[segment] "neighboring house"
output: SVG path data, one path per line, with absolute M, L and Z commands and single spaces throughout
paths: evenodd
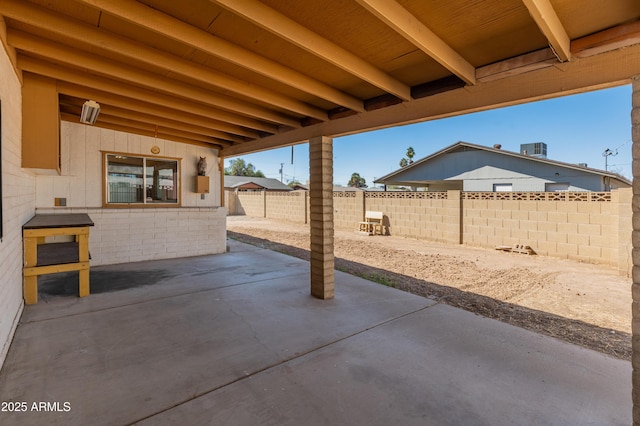
M 292 187 L 293 190 L 298 190 L 309 191 L 309 186 L 307 185 L 298 184 L 294 184 Z
M 381 191 L 382 189 L 378 187 L 371 187 L 359 188 L 346 186 L 338 185 L 334 185 L 333 187 L 333 191 L 336 192 L 344 192 L 363 191 L 368 192 L 377 191 Z
M 498 146 L 493 148 L 463 142 L 459 142 L 380 178 L 374 182 L 386 185 L 396 185 L 426 188 L 430 191 L 456 190 L 489 192 L 498 191 L 609 191 L 613 189 L 631 187 L 631 182 L 618 174 L 586 167 L 586 165 L 571 164 L 547 159 L 545 155 L 527 155 L 525 150 L 519 153 L 502 150 Z M 546 144 L 543 149 L 546 155 Z
M 236 176 L 224 175 L 224 189 L 234 191 L 234 190 L 245 191 L 259 191 L 263 190 L 270 191 L 292 191 L 292 188 L 276 179 L 244 176 Z

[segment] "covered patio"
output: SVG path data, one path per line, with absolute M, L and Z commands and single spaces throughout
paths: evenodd
M 218 255 L 98 267 L 93 272 L 93 282 L 127 280 L 128 289 L 95 294 L 88 298 L 46 296 L 41 304 L 26 307 L 0 378 L 0 401 L 28 401 L 28 412 L 1 412 L 2 425 L 167 424 L 284 425 L 390 425 L 445 425 L 582 424 L 625 425 L 631 422 L 631 367 L 629 363 L 336 271 L 339 297 L 325 302 L 308 296 L 308 262 L 230 240 L 230 252 Z M 59 403 L 48 411 L 32 410 L 32 403 L 42 401 Z
M 368 420 L 430 418 L 434 424 L 458 424 L 469 416 L 481 424 L 520 423 L 576 423 L 576 419 L 630 422 L 629 383 L 633 377 L 634 423 L 640 425 L 639 331 L 634 321 L 634 373 L 626 364 L 439 305 L 368 284 L 333 271 L 333 137 L 628 84 L 635 86 L 631 119 L 634 162 L 640 160 L 640 7 L 638 0 L 455 0 L 439 2 L 406 0 L 346 0 L 324 1 L 272 0 L 1 0 L 0 7 L 1 194 L 0 199 L 0 354 L 3 400 L 72 401 L 72 413 L 51 413 L 61 423 L 80 421 L 125 423 L 148 418 L 151 424 L 184 412 L 278 423 L 314 418 L 319 425 L 367 412 Z M 242 262 L 233 264 L 236 254 L 224 254 L 225 236 L 222 166 L 224 158 L 306 142 L 310 145 L 310 266 L 286 258 L 263 270 L 265 253 L 244 248 Z M 24 306 L 22 226 L 37 213 L 88 213 L 95 223 L 89 242 L 91 265 L 135 273 L 139 261 L 188 262 L 170 258 L 217 254 L 209 260 L 217 265 L 181 283 L 176 275 L 150 292 L 134 289 L 32 307 Z M 155 162 L 170 163 L 175 175 L 155 178 L 142 170 Z M 640 319 L 640 274 L 634 270 L 634 318 Z M 640 206 L 634 201 L 634 246 L 640 249 Z M 135 158 L 135 170 L 114 169 L 118 159 Z M 127 185 L 126 198 L 111 198 L 111 185 Z M 341 377 L 350 377 L 346 395 L 335 388 Z M 294 407 L 288 389 L 302 402 Z M 640 267 L 640 254 L 634 249 L 634 264 Z M 640 184 L 634 180 L 634 195 L 640 195 Z M 191 295 L 175 288 L 193 288 Z M 286 384 L 279 373 L 291 374 Z

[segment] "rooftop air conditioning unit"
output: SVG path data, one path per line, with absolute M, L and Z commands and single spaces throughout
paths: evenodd
M 535 143 L 521 144 L 520 150 L 520 154 L 541 158 L 547 158 L 547 144 L 542 142 L 537 142 Z
M 91 100 L 87 100 L 83 105 L 81 114 L 80 118 L 80 122 L 83 123 L 93 125 L 97 120 L 98 116 L 100 112 L 100 105 L 96 102 Z

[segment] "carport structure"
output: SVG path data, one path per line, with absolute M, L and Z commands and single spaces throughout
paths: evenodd
M 634 90 L 632 115 L 634 178 L 639 177 L 640 143 L 640 3 L 636 0 L 343 0 L 321 1 L 275 0 L 138 0 L 0 0 L 1 32 L 5 51 L 23 86 L 22 156 L 35 146 L 37 155 L 46 155 L 46 145 L 58 143 L 58 119 L 78 123 L 83 103 L 90 99 L 98 102 L 102 109 L 95 126 L 215 149 L 221 158 L 305 142 L 310 142 L 311 248 L 311 294 L 322 299 L 334 297 L 332 174 L 332 137 L 633 83 Z M 640 425 L 640 329 L 634 326 L 634 423 Z M 634 265 L 640 266 L 640 203 L 640 185 L 634 180 Z M 640 321 L 640 269 L 634 268 L 634 318 Z

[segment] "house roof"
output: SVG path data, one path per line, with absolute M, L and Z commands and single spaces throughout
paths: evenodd
M 100 0 L 1 0 L 0 5 L 0 39 L 20 76 L 38 76 L 52 81 L 57 94 L 56 117 L 78 123 L 82 104 L 90 98 L 102 106 L 96 126 L 218 149 L 224 158 L 297 143 L 319 136 L 337 136 L 609 87 L 628 83 L 640 68 L 640 3 L 636 0 L 485 0 L 481 1 L 267 0 L 148 0 L 126 1 Z
M 543 163 L 574 170 L 579 170 L 583 172 L 595 174 L 612 178 L 620 181 L 626 184 L 631 185 L 630 181 L 619 174 L 579 165 L 522 154 L 515 152 L 460 141 L 447 147 L 428 156 L 418 160 L 407 166 L 399 169 L 374 181 L 374 183 L 393 184 L 394 180 L 399 175 L 412 169 L 420 167 L 437 157 L 461 150 L 475 150 L 491 152 L 500 155 L 519 158 L 527 161 Z
M 270 178 L 266 178 L 242 176 L 238 176 L 224 175 L 224 187 L 233 189 L 241 187 L 249 183 L 252 183 L 261 187 L 267 190 L 290 191 L 293 189 L 276 179 Z

